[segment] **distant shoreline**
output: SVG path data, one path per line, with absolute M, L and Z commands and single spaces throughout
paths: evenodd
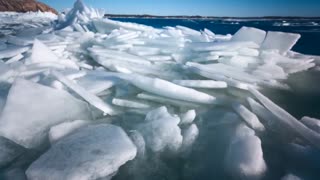
M 229 20 L 236 19 L 251 20 L 258 19 L 277 20 L 291 20 L 295 19 L 308 20 L 320 20 L 320 17 L 311 17 L 291 16 L 271 16 L 251 17 L 230 17 L 224 16 L 226 17 L 207 16 L 186 16 L 182 15 L 174 16 L 168 16 L 148 15 L 139 15 L 131 14 L 133 15 L 127 14 L 105 14 L 105 17 L 110 18 L 136 18 L 155 19 L 206 19 L 211 20 L 211 19 L 215 20 L 224 19 L 222 20 L 231 19 Z

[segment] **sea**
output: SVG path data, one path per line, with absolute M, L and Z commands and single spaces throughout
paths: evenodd
M 301 34 L 301 38 L 293 48 L 292 50 L 300 53 L 320 56 L 320 17 L 318 18 L 279 18 L 275 19 L 271 18 L 251 18 L 247 19 L 243 18 L 233 18 L 209 19 L 172 19 L 164 18 L 160 19 L 154 18 L 112 18 L 112 19 L 125 22 L 132 22 L 152 26 L 156 28 L 162 28 L 168 26 L 176 26 L 178 25 L 188 27 L 197 30 L 202 30 L 206 28 L 217 34 L 234 34 L 243 26 L 258 28 L 267 31 L 277 31 Z M 299 119 L 304 116 L 316 117 L 320 119 L 320 71 L 314 70 L 293 74 L 283 83 L 287 83 L 292 89 L 288 90 L 270 89 L 267 88 L 262 91 L 276 103 L 293 115 Z

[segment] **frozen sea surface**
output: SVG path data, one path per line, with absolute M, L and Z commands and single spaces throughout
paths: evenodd
M 241 180 L 320 179 L 320 142 L 319 125 L 320 119 L 319 52 L 319 19 L 218 19 L 214 20 L 202 19 L 106 19 L 103 11 L 88 7 L 78 0 L 66 14 L 55 15 L 48 13 L 0 13 L 0 179 L 8 180 L 47 179 L 58 180 L 81 179 L 85 180 L 104 179 L 122 180 L 126 179 L 143 180 L 157 179 L 179 180 L 220 179 Z

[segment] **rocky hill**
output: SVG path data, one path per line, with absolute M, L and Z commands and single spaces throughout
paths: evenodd
M 2 11 L 6 11 L 23 12 L 34 11 L 51 12 L 57 14 L 57 11 L 54 9 L 43 3 L 39 2 L 35 0 L 0 0 L 0 12 Z

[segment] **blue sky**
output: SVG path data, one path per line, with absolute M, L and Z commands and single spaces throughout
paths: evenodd
M 198 15 L 221 16 L 320 16 L 320 0 L 82 0 L 88 5 L 97 8 L 101 8 L 105 9 L 107 13 L 116 14 L 141 14 L 164 15 Z M 75 0 L 39 0 L 55 8 L 60 11 L 64 9 L 72 6 Z

